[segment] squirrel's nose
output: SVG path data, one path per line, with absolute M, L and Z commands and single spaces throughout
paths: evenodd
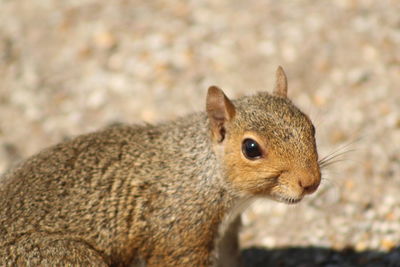
M 305 194 L 310 194 L 314 192 L 315 192 L 318 187 L 320 183 L 320 179 L 319 176 L 316 178 L 300 179 L 299 181 L 299 185 L 302 189 L 303 188 Z

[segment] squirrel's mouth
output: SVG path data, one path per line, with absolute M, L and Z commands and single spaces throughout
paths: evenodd
M 303 198 L 302 196 L 297 198 L 291 197 L 287 197 L 279 195 L 273 195 L 273 199 L 276 201 L 281 202 L 287 204 L 295 204 L 299 203 L 302 199 Z

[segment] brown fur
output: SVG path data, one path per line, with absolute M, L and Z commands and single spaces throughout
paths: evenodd
M 320 174 L 312 124 L 308 118 L 302 113 L 283 95 L 275 96 L 263 93 L 231 102 L 219 89 L 209 89 L 207 113 L 194 114 L 175 121 L 155 126 L 116 126 L 97 132 L 81 136 L 49 148 L 32 157 L 5 175 L 0 191 L 0 265 L 37 265 L 60 266 L 65 265 L 124 266 L 143 261 L 149 266 L 232 266 L 233 262 L 239 264 L 237 235 L 238 219 L 233 215 L 233 225 L 226 227 L 228 219 L 242 203 L 257 196 L 274 198 L 289 203 L 299 201 L 305 194 L 313 192 L 320 182 Z M 266 155 L 259 160 L 251 161 L 242 156 L 241 143 L 245 136 L 250 136 L 259 142 Z M 226 231 L 228 236 L 219 235 Z

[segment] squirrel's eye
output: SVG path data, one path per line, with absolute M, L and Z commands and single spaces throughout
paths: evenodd
M 242 151 L 245 157 L 251 160 L 254 160 L 259 158 L 263 155 L 262 154 L 259 144 L 255 141 L 252 139 L 248 138 L 244 140 L 242 146 Z

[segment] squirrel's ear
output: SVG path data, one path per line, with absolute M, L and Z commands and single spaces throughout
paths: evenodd
M 232 102 L 229 100 L 221 89 L 215 86 L 209 87 L 206 102 L 206 109 L 209 120 L 213 138 L 218 142 L 222 142 L 225 137 L 225 126 L 226 122 L 230 121 L 235 115 L 235 108 Z
M 274 91 L 273 90 L 274 95 L 275 95 L 287 98 L 287 88 L 288 87 L 286 74 L 281 66 L 279 66 L 276 72 L 276 79 Z

